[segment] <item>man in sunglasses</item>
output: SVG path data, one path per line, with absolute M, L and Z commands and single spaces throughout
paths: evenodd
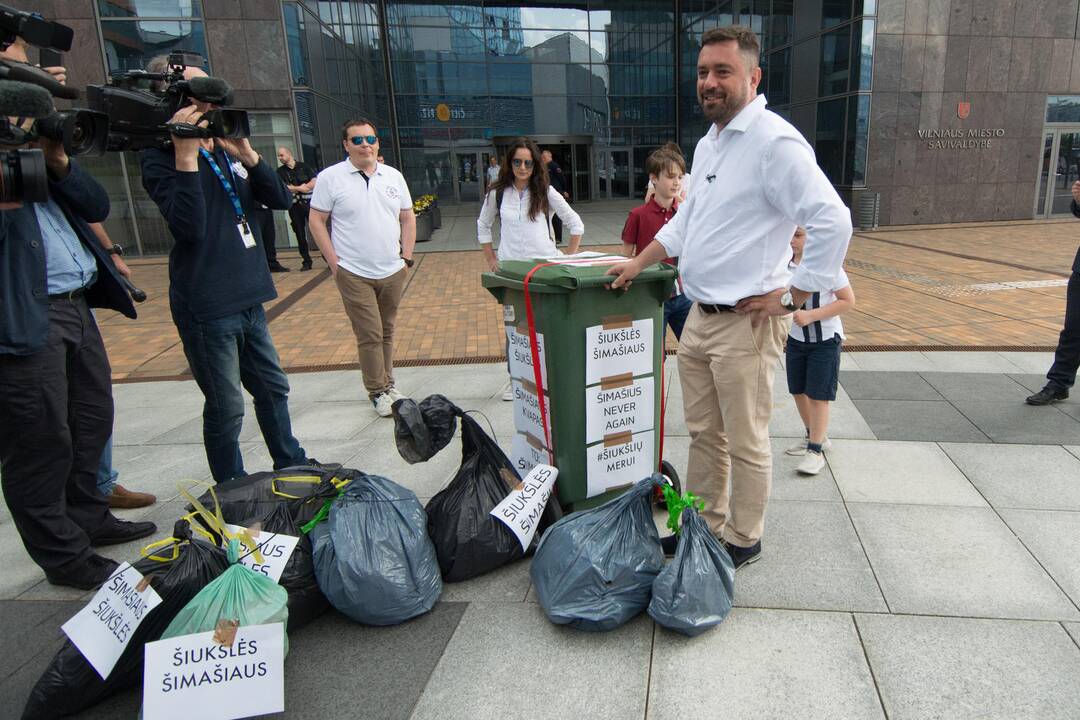
M 416 224 L 411 195 L 404 178 L 399 171 L 378 162 L 379 144 L 375 124 L 364 118 L 353 118 L 342 126 L 342 140 L 347 159 L 319 172 L 310 205 L 309 227 L 313 238 L 332 272 L 354 332 L 364 385 L 378 415 L 389 418 L 392 404 L 404 396 L 395 388 L 393 374 L 393 334 L 395 319 L 407 276 L 406 266 L 411 266 L 416 234 Z M 333 234 L 327 230 L 327 221 L 333 217 Z

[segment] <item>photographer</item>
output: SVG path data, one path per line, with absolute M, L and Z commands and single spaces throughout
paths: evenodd
M 276 469 L 312 462 L 292 433 L 288 404 L 289 385 L 270 335 L 262 304 L 277 297 L 265 258 L 258 227 L 249 222 L 249 215 L 259 202 L 271 209 L 288 209 L 292 197 L 271 167 L 254 151 L 247 139 L 182 138 L 173 134 L 171 149 L 146 149 L 141 156 L 143 186 L 160 209 L 175 240 L 169 259 L 171 311 L 195 380 L 205 396 L 203 430 L 205 449 L 212 476 L 219 483 L 245 474 L 238 440 L 244 413 L 241 385 L 252 395 L 257 419 Z M 214 106 L 192 99 L 192 104 L 178 110 L 169 123 L 206 127 L 203 115 Z M 206 75 L 197 67 L 185 67 L 182 75 L 187 80 Z M 166 58 L 151 61 L 151 73 L 169 69 Z
M 0 418 L 0 471 L 5 499 L 29 555 L 44 570 L 49 583 L 85 589 L 97 588 L 116 568 L 118 563 L 96 554 L 92 548 L 126 542 L 151 535 L 156 529 L 152 522 L 125 522 L 111 516 L 106 499 L 96 491 L 97 470 L 113 421 L 110 370 L 105 348 L 89 307 L 108 307 L 134 319 L 135 310 L 110 256 L 104 251 L 88 224 L 106 219 L 110 204 L 104 188 L 67 155 L 61 143 L 43 139 L 30 144 L 43 150 L 48 174 L 48 201 L 37 203 L 10 203 L 0 206 Z M 0 51 L 4 59 L 26 63 L 26 43 L 19 38 Z M 49 68 L 55 77 L 62 78 L 62 68 Z

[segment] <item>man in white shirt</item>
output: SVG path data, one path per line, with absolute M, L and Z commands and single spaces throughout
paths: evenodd
M 379 146 L 376 127 L 368 119 L 356 118 L 346 122 L 342 129 L 342 139 L 347 159 L 319 172 L 311 202 L 309 228 L 333 275 L 355 335 L 364 385 L 379 415 L 385 417 L 392 415 L 392 403 L 403 396 L 393 385 L 393 332 L 396 315 L 407 277 L 406 266 L 411 266 L 416 234 L 416 222 L 410 192 L 402 175 L 394 168 L 378 163 Z M 327 221 L 332 215 L 333 235 L 328 232 Z
M 679 256 L 686 295 L 695 303 L 684 328 L 678 355 L 686 421 L 691 439 L 686 488 L 706 500 L 705 518 L 727 547 L 737 567 L 760 558 L 765 509 L 771 485 L 771 449 L 768 434 L 774 374 L 787 328 L 783 317 L 802 305 L 811 293 L 829 289 L 840 272 L 852 231 L 850 214 L 815 160 L 812 149 L 793 126 L 767 109 L 765 97 L 755 94 L 761 77 L 758 40 L 751 29 L 733 25 L 704 33 L 697 68 L 697 92 L 704 114 L 714 124 L 697 145 L 694 160 L 695 185 L 686 202 L 639 257 L 611 269 L 613 287 L 624 287 L 645 267 L 670 256 Z M 792 272 L 790 240 L 797 225 L 808 231 L 803 260 Z M 665 549 L 674 549 L 672 539 L 665 538 Z

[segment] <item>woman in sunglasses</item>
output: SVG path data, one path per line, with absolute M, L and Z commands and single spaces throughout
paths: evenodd
M 550 186 L 546 169 L 541 160 L 541 151 L 533 141 L 526 138 L 519 138 L 513 142 L 504 156 L 497 179 L 490 187 L 477 221 L 479 242 L 491 271 L 497 271 L 499 261 L 541 259 L 561 255 L 556 245 L 552 228 L 552 214 L 557 214 L 571 235 L 567 253 L 574 254 L 579 248 L 584 228 L 582 220 L 560 193 Z M 500 218 L 500 239 L 497 256 L 492 247 L 492 228 L 497 210 Z M 512 384 L 504 389 L 502 400 L 514 401 Z
M 513 142 L 504 156 L 497 179 L 490 187 L 477 221 L 479 242 L 491 271 L 497 270 L 499 261 L 554 257 L 560 254 L 554 240 L 551 224 L 553 215 L 557 215 L 568 229 L 571 235 L 567 253 L 574 254 L 578 250 L 584 229 L 581 218 L 558 192 L 552 188 L 537 145 L 527 138 L 519 138 Z M 500 219 L 500 238 L 497 254 L 492 245 L 492 229 L 497 211 Z

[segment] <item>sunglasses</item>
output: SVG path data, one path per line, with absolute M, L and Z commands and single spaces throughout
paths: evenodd
M 523 167 L 527 169 L 531 169 L 534 163 L 532 159 L 527 159 L 513 158 L 512 162 L 515 167 Z
M 350 142 L 355 146 L 363 145 L 365 142 L 369 145 L 373 145 L 377 144 L 378 140 L 377 136 L 373 135 L 363 135 L 359 136 L 354 136 L 350 137 Z

